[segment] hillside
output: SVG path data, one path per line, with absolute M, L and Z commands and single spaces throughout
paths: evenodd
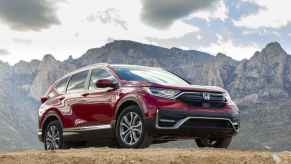
M 36 138 L 37 120 L 37 109 L 39 105 L 39 98 L 46 90 L 51 83 L 62 76 L 66 73 L 83 66 L 90 64 L 103 62 L 112 63 L 132 64 L 161 67 L 181 75 L 190 81 L 194 84 L 211 85 L 217 85 L 226 88 L 230 93 L 233 98 L 240 106 L 241 110 L 242 126 L 240 134 L 234 139 L 233 148 L 251 148 L 262 149 L 269 147 L 275 150 L 291 150 L 291 144 L 287 137 L 291 135 L 291 133 L 285 129 L 291 129 L 291 112 L 290 108 L 291 82 L 291 56 L 287 54 L 277 42 L 268 44 L 262 51 L 255 53 L 253 57 L 248 60 L 237 61 L 223 54 L 218 54 L 215 56 L 202 52 L 191 50 L 183 50 L 176 48 L 168 49 L 156 46 L 148 45 L 130 41 L 115 41 L 98 48 L 94 48 L 89 50 L 79 58 L 75 59 L 71 57 L 64 61 L 59 61 L 55 59 L 53 55 L 47 55 L 41 60 L 34 60 L 30 62 L 26 62 L 22 61 L 13 66 L 0 62 L 0 144 L 0 149 L 4 150 L 11 149 L 36 148 L 41 147 Z M 182 146 L 193 145 L 186 142 Z M 163 147 L 172 145 L 160 145 Z

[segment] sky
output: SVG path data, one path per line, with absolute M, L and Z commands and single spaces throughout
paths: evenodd
M 240 60 L 249 58 L 253 55 L 255 51 L 261 50 L 268 42 L 278 41 L 289 54 L 291 53 L 291 10 L 290 12 L 291 1 L 283 0 L 85 0 L 0 0 L 0 60 L 13 64 L 17 63 L 21 60 L 29 61 L 33 59 L 42 59 L 45 54 L 52 54 L 59 60 L 65 60 L 71 55 L 76 58 L 84 54 L 88 49 L 102 46 L 107 43 L 113 40 L 129 40 L 161 46 L 169 48 L 174 47 L 185 49 L 193 49 L 207 52 L 212 54 L 223 53 L 235 59 Z

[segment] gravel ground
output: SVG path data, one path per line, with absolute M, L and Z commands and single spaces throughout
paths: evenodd
M 55 151 L 37 151 L 35 150 L 18 152 L 0 153 L 0 163 L 3 164 L 103 164 L 101 163 L 110 164 L 191 164 L 255 164 L 286 164 L 291 163 L 291 152 L 285 152 L 275 153 L 264 151 L 247 151 L 216 149 L 165 149 L 158 148 L 140 149 L 121 149 L 99 148 L 96 149 L 91 148 L 87 149 L 75 149 Z

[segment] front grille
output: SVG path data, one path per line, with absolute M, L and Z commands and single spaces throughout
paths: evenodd
M 222 93 L 208 92 L 190 92 L 188 93 L 184 93 L 180 95 L 177 99 L 183 102 L 192 106 L 198 107 L 211 108 L 222 108 L 225 106 L 226 100 L 223 94 Z M 207 94 L 207 97 L 204 95 Z

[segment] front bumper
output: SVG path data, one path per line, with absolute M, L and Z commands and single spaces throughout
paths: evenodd
M 154 128 L 156 133 L 161 135 L 170 134 L 182 136 L 202 137 L 203 136 L 232 136 L 238 133 L 240 127 L 239 114 L 232 113 L 206 112 L 197 112 L 193 111 L 193 112 L 179 110 L 167 109 L 159 109 L 156 115 Z

